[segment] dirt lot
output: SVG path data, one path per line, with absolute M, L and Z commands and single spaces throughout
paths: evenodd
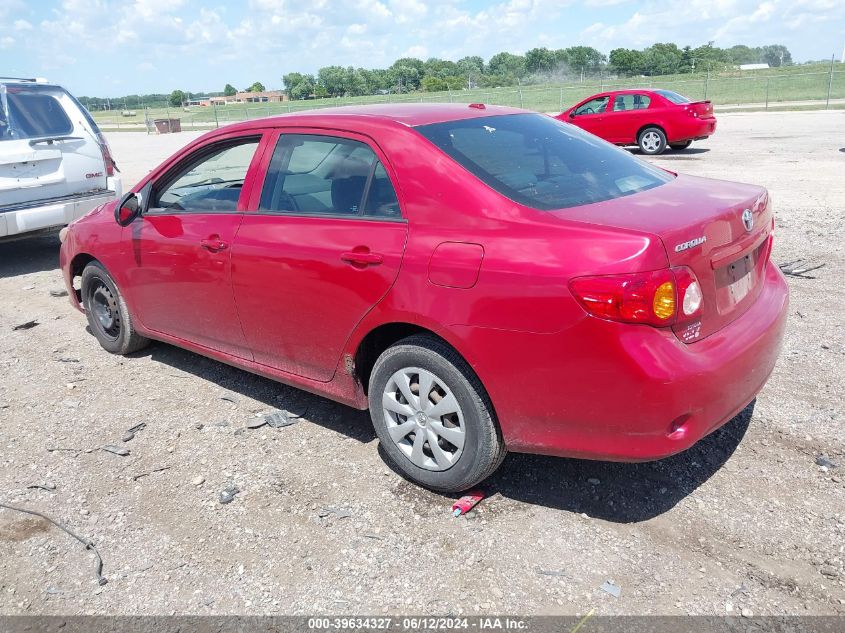
M 651 160 L 686 173 L 764 184 L 773 192 L 778 221 L 774 262 L 802 259 L 825 264 L 814 279 L 789 278 L 792 294 L 787 341 L 775 373 L 753 407 L 688 452 L 655 464 L 623 465 L 512 454 L 484 488 L 489 496 L 475 513 L 456 520 L 449 515 L 450 499 L 408 484 L 384 464 L 367 415 L 160 343 L 128 359 L 108 355 L 86 331 L 83 317 L 49 291 L 62 289 L 54 237 L 0 245 L 0 502 L 41 510 L 97 543 L 109 584 L 97 586 L 92 553 L 41 520 L 0 509 L 0 613 L 103 614 L 503 613 L 694 614 L 845 614 L 845 241 L 845 112 L 720 115 L 720 130 L 712 140 Z M 111 134 L 112 147 L 130 182 L 194 135 L 156 136 Z M 244 428 L 255 415 L 277 408 L 304 411 L 301 422 L 285 428 Z M 220 504 L 218 495 L 231 482 L 241 490 L 232 503 Z M 97 448 L 111 443 L 131 450 L 125 458 Z M 599 589 L 607 579 L 622 588 L 618 599 Z M 147 425 L 124 445 L 125 430 L 140 423 Z M 37 318 L 38 327 L 12 332 L 13 326 Z M 839 467 L 822 467 L 815 462 L 822 453 Z

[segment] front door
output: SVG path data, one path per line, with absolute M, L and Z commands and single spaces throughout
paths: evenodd
M 252 359 L 236 310 L 231 288 L 231 261 L 232 245 L 241 222 L 248 192 L 242 188 L 261 137 L 249 136 L 214 142 L 199 149 L 152 185 L 145 214 L 124 230 L 124 257 L 133 310 L 142 324 L 152 330 L 241 358 Z
M 576 125 L 581 128 L 602 138 L 606 138 L 602 132 L 602 123 L 604 115 L 608 105 L 609 96 L 602 96 L 590 100 L 578 106 L 573 112 L 575 115 L 571 121 Z
M 352 134 L 299 131 L 280 135 L 268 167 L 257 212 L 246 213 L 232 251 L 234 293 L 246 337 L 253 350 L 255 361 L 292 374 L 326 382 L 332 378 L 345 344 L 357 324 L 389 290 L 399 272 L 407 235 L 407 224 L 400 211 L 400 204 L 383 156 L 370 140 Z

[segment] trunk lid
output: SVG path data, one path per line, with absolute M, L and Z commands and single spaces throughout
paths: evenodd
M 70 95 L 58 86 L 31 84 L 0 84 L 0 209 L 13 204 L 55 199 L 108 189 L 107 171 L 102 152 L 93 131 L 85 124 L 85 117 Z
M 757 186 L 681 175 L 664 185 L 636 194 L 594 204 L 551 212 L 563 219 L 628 229 L 654 234 L 662 240 L 670 266 L 687 266 L 694 272 L 701 286 L 704 299 L 700 319 L 675 326 L 675 332 L 682 341 L 690 343 L 701 339 L 725 326 L 747 310 L 759 294 L 766 264 L 769 258 L 773 225 L 773 216 L 767 190 Z
M 709 118 L 714 116 L 713 104 L 708 100 L 703 101 L 693 102 L 685 106 L 695 116 L 702 118 Z

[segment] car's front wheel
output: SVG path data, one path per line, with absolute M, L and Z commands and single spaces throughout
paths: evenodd
M 638 144 L 640 149 L 644 154 L 651 155 L 661 154 L 666 149 L 666 137 L 663 131 L 657 127 L 648 127 L 641 132 L 638 138 Z
M 134 329 L 127 305 L 111 276 L 101 264 L 95 261 L 90 263 L 84 268 L 81 278 L 81 297 L 91 331 L 104 349 L 115 354 L 129 354 L 146 346 L 150 341 L 137 333 Z
M 687 140 L 687 141 L 680 143 L 673 143 L 669 145 L 672 150 L 683 150 L 687 148 L 691 145 L 692 141 L 691 140 Z
M 445 342 L 432 336 L 416 335 L 400 341 L 383 352 L 374 365 L 369 386 L 370 411 L 373 423 L 383 449 L 396 467 L 408 478 L 430 489 L 446 492 L 463 491 L 485 479 L 498 468 L 506 452 L 490 401 L 480 381 L 463 358 Z

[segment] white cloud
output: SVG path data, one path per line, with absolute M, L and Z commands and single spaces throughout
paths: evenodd
M 32 30 L 33 27 L 31 23 L 26 20 L 22 19 L 18 19 L 13 22 L 13 27 L 15 31 L 27 31 Z
M 13 47 L 15 43 L 15 39 L 9 36 L 5 36 L 0 38 L 0 50 L 9 49 Z

